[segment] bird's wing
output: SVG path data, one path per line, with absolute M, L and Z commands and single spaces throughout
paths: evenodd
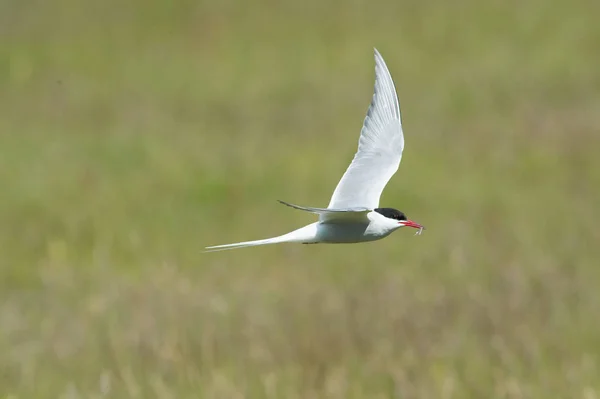
M 367 214 L 372 210 L 370 209 L 362 207 L 337 209 L 327 208 L 306 207 L 293 204 L 278 200 L 281 203 L 287 206 L 300 210 L 318 214 L 322 223 L 329 222 L 329 223 L 338 222 L 357 222 L 359 221 L 364 222 L 368 221 Z
M 381 194 L 387 183 L 399 167 L 404 146 L 404 141 L 399 104 L 392 78 L 386 65 L 379 52 L 375 49 L 375 81 L 373 97 L 362 128 L 357 151 L 350 165 L 335 189 L 329 204 L 328 208 L 338 209 L 363 207 L 373 209 L 378 207 Z

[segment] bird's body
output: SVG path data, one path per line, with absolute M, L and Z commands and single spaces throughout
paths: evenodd
M 237 248 L 280 243 L 300 243 L 304 244 L 325 243 L 355 243 L 379 240 L 401 227 L 407 226 L 419 229 L 418 233 L 422 232 L 423 226 L 408 220 L 402 212 L 392 208 L 379 208 L 379 200 L 384 187 L 399 167 L 404 147 L 404 141 L 398 100 L 390 73 L 381 55 L 375 50 L 376 71 L 375 92 L 361 131 L 357 153 L 336 188 L 327 208 L 315 208 L 298 206 L 281 201 L 285 205 L 319 215 L 319 221 L 274 238 L 208 247 L 207 251 L 216 251 Z
M 396 229 L 402 226 L 397 223 L 390 222 L 382 215 L 374 211 L 363 214 L 364 220 L 352 220 L 348 221 L 340 220 L 333 220 L 326 222 L 315 222 L 286 234 L 277 237 L 261 240 L 237 243 L 207 248 L 210 251 L 214 251 L 262 245 L 282 243 L 290 243 L 313 244 L 319 243 L 338 244 L 358 243 L 379 240 L 389 235 Z

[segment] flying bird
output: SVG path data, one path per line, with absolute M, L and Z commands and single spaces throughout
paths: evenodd
M 283 235 L 266 239 L 206 247 L 207 252 L 279 243 L 300 243 L 304 244 L 327 243 L 355 243 L 373 241 L 385 238 L 400 227 L 410 227 L 418 229 L 417 234 L 421 233 L 425 227 L 408 219 L 404 213 L 394 208 L 379 207 L 380 197 L 385 186 L 398 169 L 404 148 L 404 140 L 399 103 L 392 78 L 384 60 L 375 48 L 375 78 L 374 93 L 361 131 L 356 154 L 334 191 L 327 208 L 306 207 L 278 201 L 293 208 L 318 215 L 318 221 Z

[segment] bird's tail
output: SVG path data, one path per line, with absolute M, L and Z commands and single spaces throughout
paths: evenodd
M 221 251 L 240 248 L 272 244 L 280 243 L 285 241 L 280 239 L 283 237 L 277 237 L 273 238 L 242 242 L 214 246 L 206 247 L 204 252 L 212 252 Z
M 240 248 L 281 243 L 311 243 L 318 242 L 316 234 L 317 234 L 317 227 L 318 223 L 313 223 L 286 234 L 272 238 L 221 245 L 206 247 L 204 252 L 212 252 Z

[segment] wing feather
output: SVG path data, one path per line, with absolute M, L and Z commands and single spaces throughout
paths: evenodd
M 306 207 L 293 204 L 281 200 L 277 200 L 281 203 L 292 208 L 313 213 L 318 214 L 321 222 L 324 223 L 338 223 L 347 222 L 368 221 L 367 215 L 371 210 L 367 208 L 354 208 L 336 209 L 324 208 Z
M 375 80 L 374 93 L 362 128 L 357 151 L 351 163 L 336 188 L 329 203 L 328 208 L 364 208 L 373 209 L 378 207 L 381 194 L 387 183 L 398 169 L 404 147 L 404 141 L 399 104 L 393 80 L 387 67 L 379 52 L 375 48 Z

